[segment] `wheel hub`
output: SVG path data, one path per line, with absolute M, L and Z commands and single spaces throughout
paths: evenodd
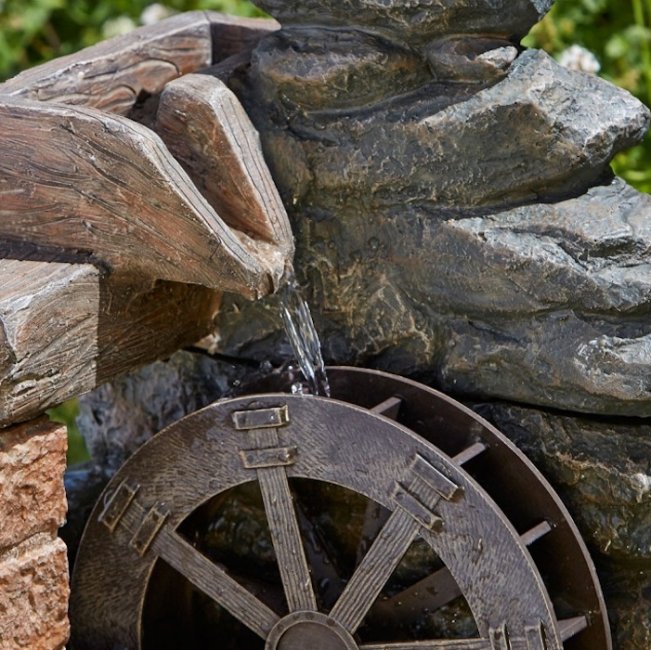
M 299 612 L 289 615 L 280 620 L 270 633 L 266 641 L 265 650 L 357 650 L 358 646 L 348 632 L 334 619 L 317 612 Z

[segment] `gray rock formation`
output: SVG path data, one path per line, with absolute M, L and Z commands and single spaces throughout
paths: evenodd
M 529 30 L 551 7 L 554 0 L 325 0 L 256 0 L 256 4 L 270 13 L 282 23 L 287 25 L 306 24 L 319 24 L 337 27 L 353 25 L 371 29 L 376 29 L 406 38 L 411 42 L 428 41 L 438 36 L 472 33 L 506 35 L 518 39 L 524 36 Z
M 372 95 L 366 64 L 367 53 L 349 54 L 345 61 L 345 68 L 336 50 L 332 54 L 322 45 L 317 56 L 303 55 L 303 49 L 312 45 L 314 37 L 301 32 L 274 34 L 263 40 L 253 56 L 252 90 L 242 93 L 263 134 L 282 195 L 303 218 L 326 211 L 339 216 L 343 210 L 348 218 L 399 211 L 401 215 L 419 213 L 429 219 L 446 210 L 456 212 L 470 208 L 491 208 L 581 193 L 602 177 L 613 154 L 641 140 L 648 126 L 648 113 L 634 97 L 595 77 L 566 70 L 541 51 L 527 51 L 518 57 L 500 83 L 478 90 L 474 84 L 423 83 L 422 72 L 413 61 L 407 71 L 407 60 L 375 39 L 375 54 L 388 52 L 389 62 L 384 80 L 377 69 L 371 78 L 383 91 L 385 100 L 372 111 L 364 104 L 342 110 L 342 104 Z M 294 56 L 288 60 L 287 39 L 293 38 Z M 390 88 L 399 88 L 400 97 L 385 98 Z M 298 37 L 308 40 L 301 48 L 295 42 Z M 321 41 L 337 40 L 322 32 Z M 286 109 L 281 118 L 273 107 Z M 413 84 L 420 81 L 420 87 L 413 91 Z M 348 86 L 339 78 L 345 75 Z

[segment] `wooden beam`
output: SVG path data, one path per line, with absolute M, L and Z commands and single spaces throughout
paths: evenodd
M 65 57 L 61 57 L 23 72 L 0 85 L 0 93 L 40 101 L 56 101 L 61 103 L 93 107 L 104 111 L 126 115 L 142 93 L 153 94 L 160 92 L 167 81 L 212 63 L 212 50 L 211 21 L 206 13 L 198 11 L 177 15 L 153 25 L 139 28 L 127 34 L 107 40 Z
M 293 255 L 292 234 L 286 212 L 264 159 L 258 134 L 239 101 L 225 83 L 213 76 L 190 74 L 169 83 L 161 95 L 154 128 L 202 194 L 230 227 L 277 245 L 280 252 L 287 256 Z
M 193 72 L 253 47 L 265 35 L 280 28 L 274 19 L 233 17 L 215 12 L 196 11 L 175 15 L 154 25 L 141 27 L 121 36 L 110 39 L 72 54 L 29 69 L 0 84 L 0 93 L 40 101 L 49 101 L 97 108 L 108 112 L 128 115 L 137 101 L 147 95 L 155 95 L 161 92 L 167 82 L 182 75 Z
M 79 395 L 112 378 L 194 342 L 211 331 L 221 295 L 204 287 L 165 282 L 138 285 L 118 276 L 104 277 L 95 266 L 50 262 L 0 260 L 0 426 L 29 419 L 73 396 Z
M 264 295 L 275 289 L 285 269 L 287 248 L 280 249 L 229 228 L 202 196 L 157 135 L 145 127 L 121 116 L 113 116 L 94 109 L 0 97 L 0 242 L 0 257 L 4 257 L 1 240 L 76 250 L 122 273 L 130 272 L 137 277 L 199 284 L 252 297 Z M 278 241 L 288 238 L 286 218 L 280 226 Z M 260 165 L 256 158 L 238 161 L 245 167 Z

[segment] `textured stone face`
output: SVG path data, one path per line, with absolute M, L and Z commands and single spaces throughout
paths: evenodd
M 66 511 L 66 500 L 63 481 L 66 460 L 67 438 L 65 426 L 50 423 L 46 418 L 0 430 L 0 514 L 0 551 L 19 543 L 38 532 L 57 529 L 64 522 Z
M 279 95 L 303 108 L 319 109 L 326 105 L 334 109 L 359 106 L 383 99 L 390 87 L 417 88 L 432 78 L 426 61 L 413 50 L 377 35 L 349 29 L 327 30 L 306 27 L 298 30 L 285 29 L 271 35 L 257 48 L 255 56 L 258 78 L 271 94 Z
M 69 635 L 69 624 L 67 616 L 68 588 L 68 567 L 65 543 L 49 534 L 38 535 L 0 556 L 0 650 L 15 650 L 22 647 L 31 650 L 58 650 L 64 647 Z
M 186 352 L 178 352 L 167 363 L 157 362 L 133 373 L 130 377 L 102 386 L 92 393 L 80 399 L 79 427 L 85 432 L 86 445 L 97 467 L 101 467 L 104 476 L 111 476 L 126 460 L 130 455 L 155 433 L 186 415 L 220 398 L 243 373 L 243 369 L 213 360 L 206 356 L 196 355 Z
M 650 262 L 643 253 L 651 247 L 651 200 L 618 180 L 593 189 L 577 199 L 526 206 L 481 217 L 442 219 L 397 215 L 297 220 L 298 267 L 306 281 L 319 314 L 319 328 L 328 358 L 333 362 L 372 365 L 401 373 L 424 373 L 446 390 L 458 394 L 481 395 L 582 412 L 646 416 L 651 415 L 650 353 L 648 311 L 651 294 Z M 260 358 L 284 352 L 272 302 L 252 305 L 240 301 L 237 306 L 226 304 L 220 315 L 220 334 L 228 350 Z
M 396 33 L 413 41 L 427 40 L 442 34 L 475 33 L 505 35 L 519 40 L 551 7 L 553 0 L 325 0 L 254 0 L 255 4 L 269 12 L 283 24 L 309 23 L 341 26 L 358 25 L 366 27 L 376 27 L 384 31 Z
M 291 201 L 294 214 L 304 218 L 324 209 L 338 218 L 355 219 L 351 212 L 382 216 L 387 210 L 402 212 L 403 218 L 419 209 L 426 212 L 512 205 L 540 198 L 581 194 L 603 175 L 612 156 L 642 139 L 648 125 L 648 112 L 634 97 L 597 78 L 567 71 L 542 52 L 528 51 L 517 58 L 503 81 L 482 90 L 464 84 L 453 88 L 433 82 L 417 90 L 380 104 L 375 110 L 339 110 L 338 101 L 323 84 L 320 93 L 304 101 L 310 87 L 298 73 L 281 77 L 268 68 L 288 64 L 270 55 L 281 35 L 265 40 L 252 60 L 255 80 L 263 88 L 275 83 L 274 102 L 294 100 L 298 109 L 287 118 L 270 122 L 271 111 L 259 112 L 258 118 L 282 195 Z M 383 87 L 386 92 L 395 87 L 388 69 Z M 411 83 L 403 73 L 400 88 L 408 90 Z M 324 68 L 334 55 L 322 54 Z M 305 107 L 321 109 L 316 112 L 305 111 Z

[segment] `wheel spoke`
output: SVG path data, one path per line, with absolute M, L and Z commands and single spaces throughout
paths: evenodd
M 561 637 L 564 642 L 568 640 L 588 627 L 588 622 L 586 616 L 578 616 L 573 618 L 561 620 L 559 622 L 559 628 L 561 633 Z
M 266 515 L 290 613 L 296 611 L 317 611 L 317 606 L 309 569 L 302 542 L 292 495 L 284 468 L 280 467 L 267 467 L 258 470 L 258 478 L 263 498 Z
M 330 616 L 335 619 L 352 634 L 356 631 L 370 608 L 418 533 L 419 526 L 405 510 L 399 509 L 393 512 L 354 573 L 341 596 L 331 611 Z
M 377 614 L 381 615 L 389 612 L 403 622 L 422 616 L 424 606 L 430 611 L 435 611 L 463 594 L 448 569 L 443 567 L 385 601 L 379 604 Z
M 361 650 L 493 650 L 489 641 L 485 639 L 440 639 L 442 640 L 405 642 L 399 643 L 375 644 L 363 644 L 359 646 Z
M 403 401 L 400 397 L 392 396 L 371 408 L 371 412 L 382 415 L 391 419 L 396 420 Z
M 300 502 L 297 498 L 295 502 L 299 526 L 302 530 L 305 541 L 305 550 L 314 581 L 319 583 L 319 597 L 321 605 L 325 610 L 329 610 L 343 590 L 345 585 L 340 575 L 335 558 L 330 555 L 321 535 L 302 507 Z
M 213 563 L 178 534 L 166 527 L 159 532 L 153 543 L 152 550 L 169 565 L 184 576 L 194 585 L 220 605 L 251 630 L 264 639 L 265 639 L 280 617 L 233 579 L 222 569 Z
M 380 505 L 374 501 L 368 501 L 366 508 L 360 538 L 356 552 L 356 562 L 358 565 L 366 553 L 371 543 L 377 536 L 379 532 L 386 522 L 390 513 Z
M 389 615 L 396 616 L 403 624 L 410 622 L 421 616 L 424 606 L 430 611 L 434 611 L 462 595 L 462 592 L 447 567 L 443 567 L 388 599 L 379 603 L 373 615 L 378 616 Z M 525 532 L 521 537 L 521 541 L 527 548 L 553 529 L 548 522 L 544 521 Z

